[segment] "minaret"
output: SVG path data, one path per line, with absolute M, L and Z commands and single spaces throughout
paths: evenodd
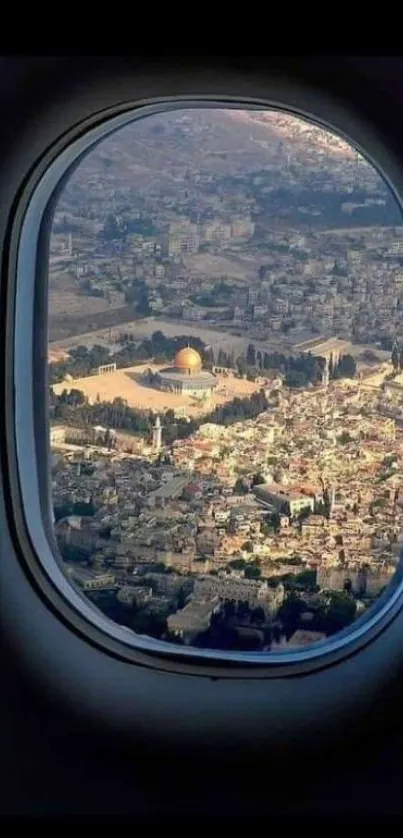
M 156 418 L 155 424 L 153 428 L 152 435 L 152 443 L 153 447 L 156 451 L 160 451 L 162 444 L 162 428 L 160 419 L 159 414 Z
M 329 383 L 329 364 L 327 356 L 325 359 L 325 366 L 323 370 L 322 377 L 322 386 L 327 387 Z
M 329 515 L 331 516 L 334 510 L 335 500 L 335 489 L 333 485 L 330 489 L 329 494 Z
M 73 244 L 72 235 L 70 232 L 68 235 L 68 250 L 69 256 L 72 256 L 73 254 Z

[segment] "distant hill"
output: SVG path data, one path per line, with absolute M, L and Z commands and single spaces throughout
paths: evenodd
M 281 174 L 285 186 L 323 170 L 332 182 L 337 183 L 342 165 L 344 182 L 352 188 L 358 181 L 372 184 L 374 189 L 381 188 L 380 177 L 348 145 L 330 133 L 283 113 L 213 109 L 172 110 L 137 120 L 97 146 L 75 172 L 65 192 L 60 209 L 74 201 L 86 198 L 112 198 L 115 191 L 137 189 L 142 194 L 157 189 L 175 197 L 179 184 L 198 175 L 235 177 L 272 169 Z M 198 188 L 203 192 L 208 188 L 202 184 Z M 194 183 L 188 186 L 194 191 Z

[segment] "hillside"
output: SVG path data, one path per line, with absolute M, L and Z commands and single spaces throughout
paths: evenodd
M 237 177 L 266 170 L 275 169 L 283 184 L 305 181 L 320 171 L 336 183 L 343 165 L 343 179 L 353 187 L 357 180 L 380 186 L 379 177 L 345 143 L 329 133 L 283 113 L 213 109 L 197 109 L 172 111 L 138 120 L 101 143 L 85 160 L 73 176 L 63 196 L 60 209 L 71 209 L 72 204 L 85 198 L 89 202 L 107 198 L 112 201 L 121 190 L 129 196 L 131 189 L 135 188 L 139 198 L 146 198 L 159 192 L 176 197 L 179 185 L 188 180 L 190 189 L 194 189 L 194 178 L 199 176 Z M 207 187 L 199 183 L 198 190 L 205 192 Z

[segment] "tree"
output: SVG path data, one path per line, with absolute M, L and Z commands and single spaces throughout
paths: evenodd
M 261 568 L 256 565 L 251 563 L 245 567 L 244 574 L 245 578 L 250 579 L 258 579 L 261 575 Z
M 346 445 L 352 441 L 352 437 L 350 435 L 347 431 L 343 431 L 337 438 L 337 441 L 342 445 Z
M 340 358 L 337 366 L 335 371 L 335 373 L 337 369 L 338 376 L 343 377 L 351 377 L 351 378 L 355 376 L 357 367 L 355 359 L 351 355 L 347 354 Z
M 68 399 L 69 403 L 73 406 L 78 406 L 84 404 L 86 400 L 83 392 L 75 388 L 72 388 L 69 394 Z
M 305 608 L 304 603 L 296 593 L 291 590 L 278 612 L 278 617 L 282 624 L 284 625 L 287 636 L 291 636 L 298 627 L 301 615 Z
M 255 367 L 256 365 L 256 352 L 255 347 L 252 343 L 248 345 L 246 357 L 246 363 L 248 367 Z
M 148 293 L 145 285 L 139 292 L 136 303 L 136 310 L 138 314 L 145 317 L 150 315 L 152 311 L 149 302 Z
M 221 347 L 218 352 L 217 365 L 223 367 L 227 367 L 228 365 L 228 359 L 227 354 Z
M 235 559 L 231 560 L 228 564 L 228 568 L 229 567 L 235 570 L 242 570 L 244 569 L 246 565 L 246 561 L 244 559 L 240 558 L 239 559 Z
M 285 385 L 290 388 L 294 389 L 295 388 L 299 388 L 307 386 L 307 378 L 304 372 L 295 371 L 291 371 L 286 374 L 285 379 Z
M 77 562 L 81 563 L 86 562 L 88 563 L 90 558 L 90 553 L 83 548 L 70 544 L 65 543 L 60 545 L 60 552 L 64 560 L 68 562 Z
M 249 490 L 247 485 L 242 478 L 238 478 L 236 481 L 234 488 L 234 494 L 247 494 Z
M 186 604 L 187 596 L 186 592 L 183 586 L 179 590 L 177 598 L 177 609 L 179 610 L 183 609 Z
M 256 606 L 252 611 L 251 620 L 252 622 L 259 623 L 264 623 L 266 618 L 265 615 L 264 609 L 260 606 Z
M 356 603 L 353 597 L 348 592 L 333 592 L 330 596 L 323 617 L 323 621 L 324 629 L 328 635 L 336 633 L 352 623 L 355 618 L 356 612 Z
M 295 575 L 295 582 L 298 587 L 302 587 L 306 590 L 310 590 L 315 588 L 316 584 L 317 572 L 314 570 L 306 569 L 300 573 Z
M 235 601 L 233 600 L 225 600 L 223 607 L 225 615 L 225 617 L 227 620 L 235 617 L 236 612 L 236 608 Z
M 71 515 L 72 513 L 72 504 L 66 504 L 54 507 L 54 513 L 55 523 L 62 519 Z
M 213 366 L 215 365 L 215 361 L 214 352 L 211 346 L 205 350 L 204 356 L 206 361 L 206 366 Z
M 91 500 L 89 503 L 82 502 L 78 502 L 74 503 L 72 511 L 73 515 L 82 516 L 93 516 L 95 513 L 95 508 Z
M 118 223 L 116 218 L 113 214 L 109 214 L 106 218 L 104 223 L 102 232 L 103 238 L 107 241 L 111 241 L 117 239 L 120 235 L 120 231 Z
M 240 356 L 236 361 L 236 365 L 239 375 L 245 375 L 247 370 L 247 365 L 244 357 Z
M 262 473 L 261 472 L 257 472 L 257 473 L 253 475 L 252 481 L 252 485 L 260 485 L 265 483 L 265 479 Z
M 280 515 L 278 512 L 274 512 L 267 515 L 267 522 L 272 529 L 276 532 L 279 530 L 280 526 Z

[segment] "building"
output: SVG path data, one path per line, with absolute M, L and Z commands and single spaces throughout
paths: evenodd
M 339 564 L 331 567 L 319 567 L 317 571 L 317 583 L 322 590 L 332 590 L 341 591 L 345 590 L 347 583 L 351 586 L 351 589 L 355 595 L 378 596 L 383 589 L 388 585 L 393 577 L 396 569 L 392 563 L 384 567 L 372 567 L 368 564 L 350 568 Z
M 157 451 L 161 450 L 162 442 L 162 428 L 160 418 L 161 417 L 157 416 L 153 429 L 152 434 L 152 442 L 153 448 Z
M 108 590 L 113 589 L 116 585 L 116 576 L 112 573 L 99 573 L 94 575 L 80 568 L 74 568 L 72 571 L 71 577 L 81 588 L 84 592 L 100 590 Z
M 293 351 L 297 353 L 308 354 L 318 357 L 322 357 L 332 361 L 334 365 L 338 363 L 340 359 L 343 355 L 348 354 L 351 349 L 351 343 L 347 340 L 341 340 L 335 337 L 329 338 L 319 337 L 293 345 Z
M 117 601 L 126 606 L 130 607 L 143 605 L 151 601 L 153 597 L 153 591 L 151 587 L 141 586 L 123 585 L 117 593 Z
M 202 360 L 198 352 L 189 346 L 179 351 L 176 355 L 173 366 L 165 368 L 154 374 L 150 371 L 145 374 L 149 384 L 162 391 L 180 394 L 185 394 L 210 397 L 216 385 L 216 377 L 211 373 L 202 369 Z
M 199 600 L 203 602 L 210 601 L 215 597 L 225 600 L 232 600 L 238 602 L 247 601 L 250 607 L 262 606 L 272 617 L 276 614 L 284 600 L 284 588 L 281 583 L 275 588 L 269 587 L 266 581 L 241 578 L 233 576 L 220 577 L 207 575 L 198 578 L 195 582 L 192 601 Z
M 315 507 L 315 498 L 310 495 L 288 490 L 283 485 L 273 484 L 262 484 L 255 486 L 253 490 L 257 498 L 263 502 L 274 506 L 278 512 L 294 517 L 300 514 L 303 510 L 308 509 L 313 512 Z
M 249 219 L 251 218 L 240 218 L 234 219 L 231 225 L 231 233 L 234 238 L 240 238 L 249 237 L 253 236 L 255 229 L 255 224 Z
M 90 516 L 71 515 L 63 519 L 59 520 L 55 526 L 55 533 L 59 546 L 68 545 L 90 551 L 96 549 L 103 541 L 99 538 L 98 531 L 99 527 L 97 522 Z
M 182 609 L 173 614 L 169 615 L 167 621 L 168 630 L 173 634 L 183 637 L 184 640 L 189 642 L 198 634 L 207 630 L 210 626 L 212 616 L 219 606 L 219 601 L 217 596 L 209 601 L 199 601 L 193 600 Z

